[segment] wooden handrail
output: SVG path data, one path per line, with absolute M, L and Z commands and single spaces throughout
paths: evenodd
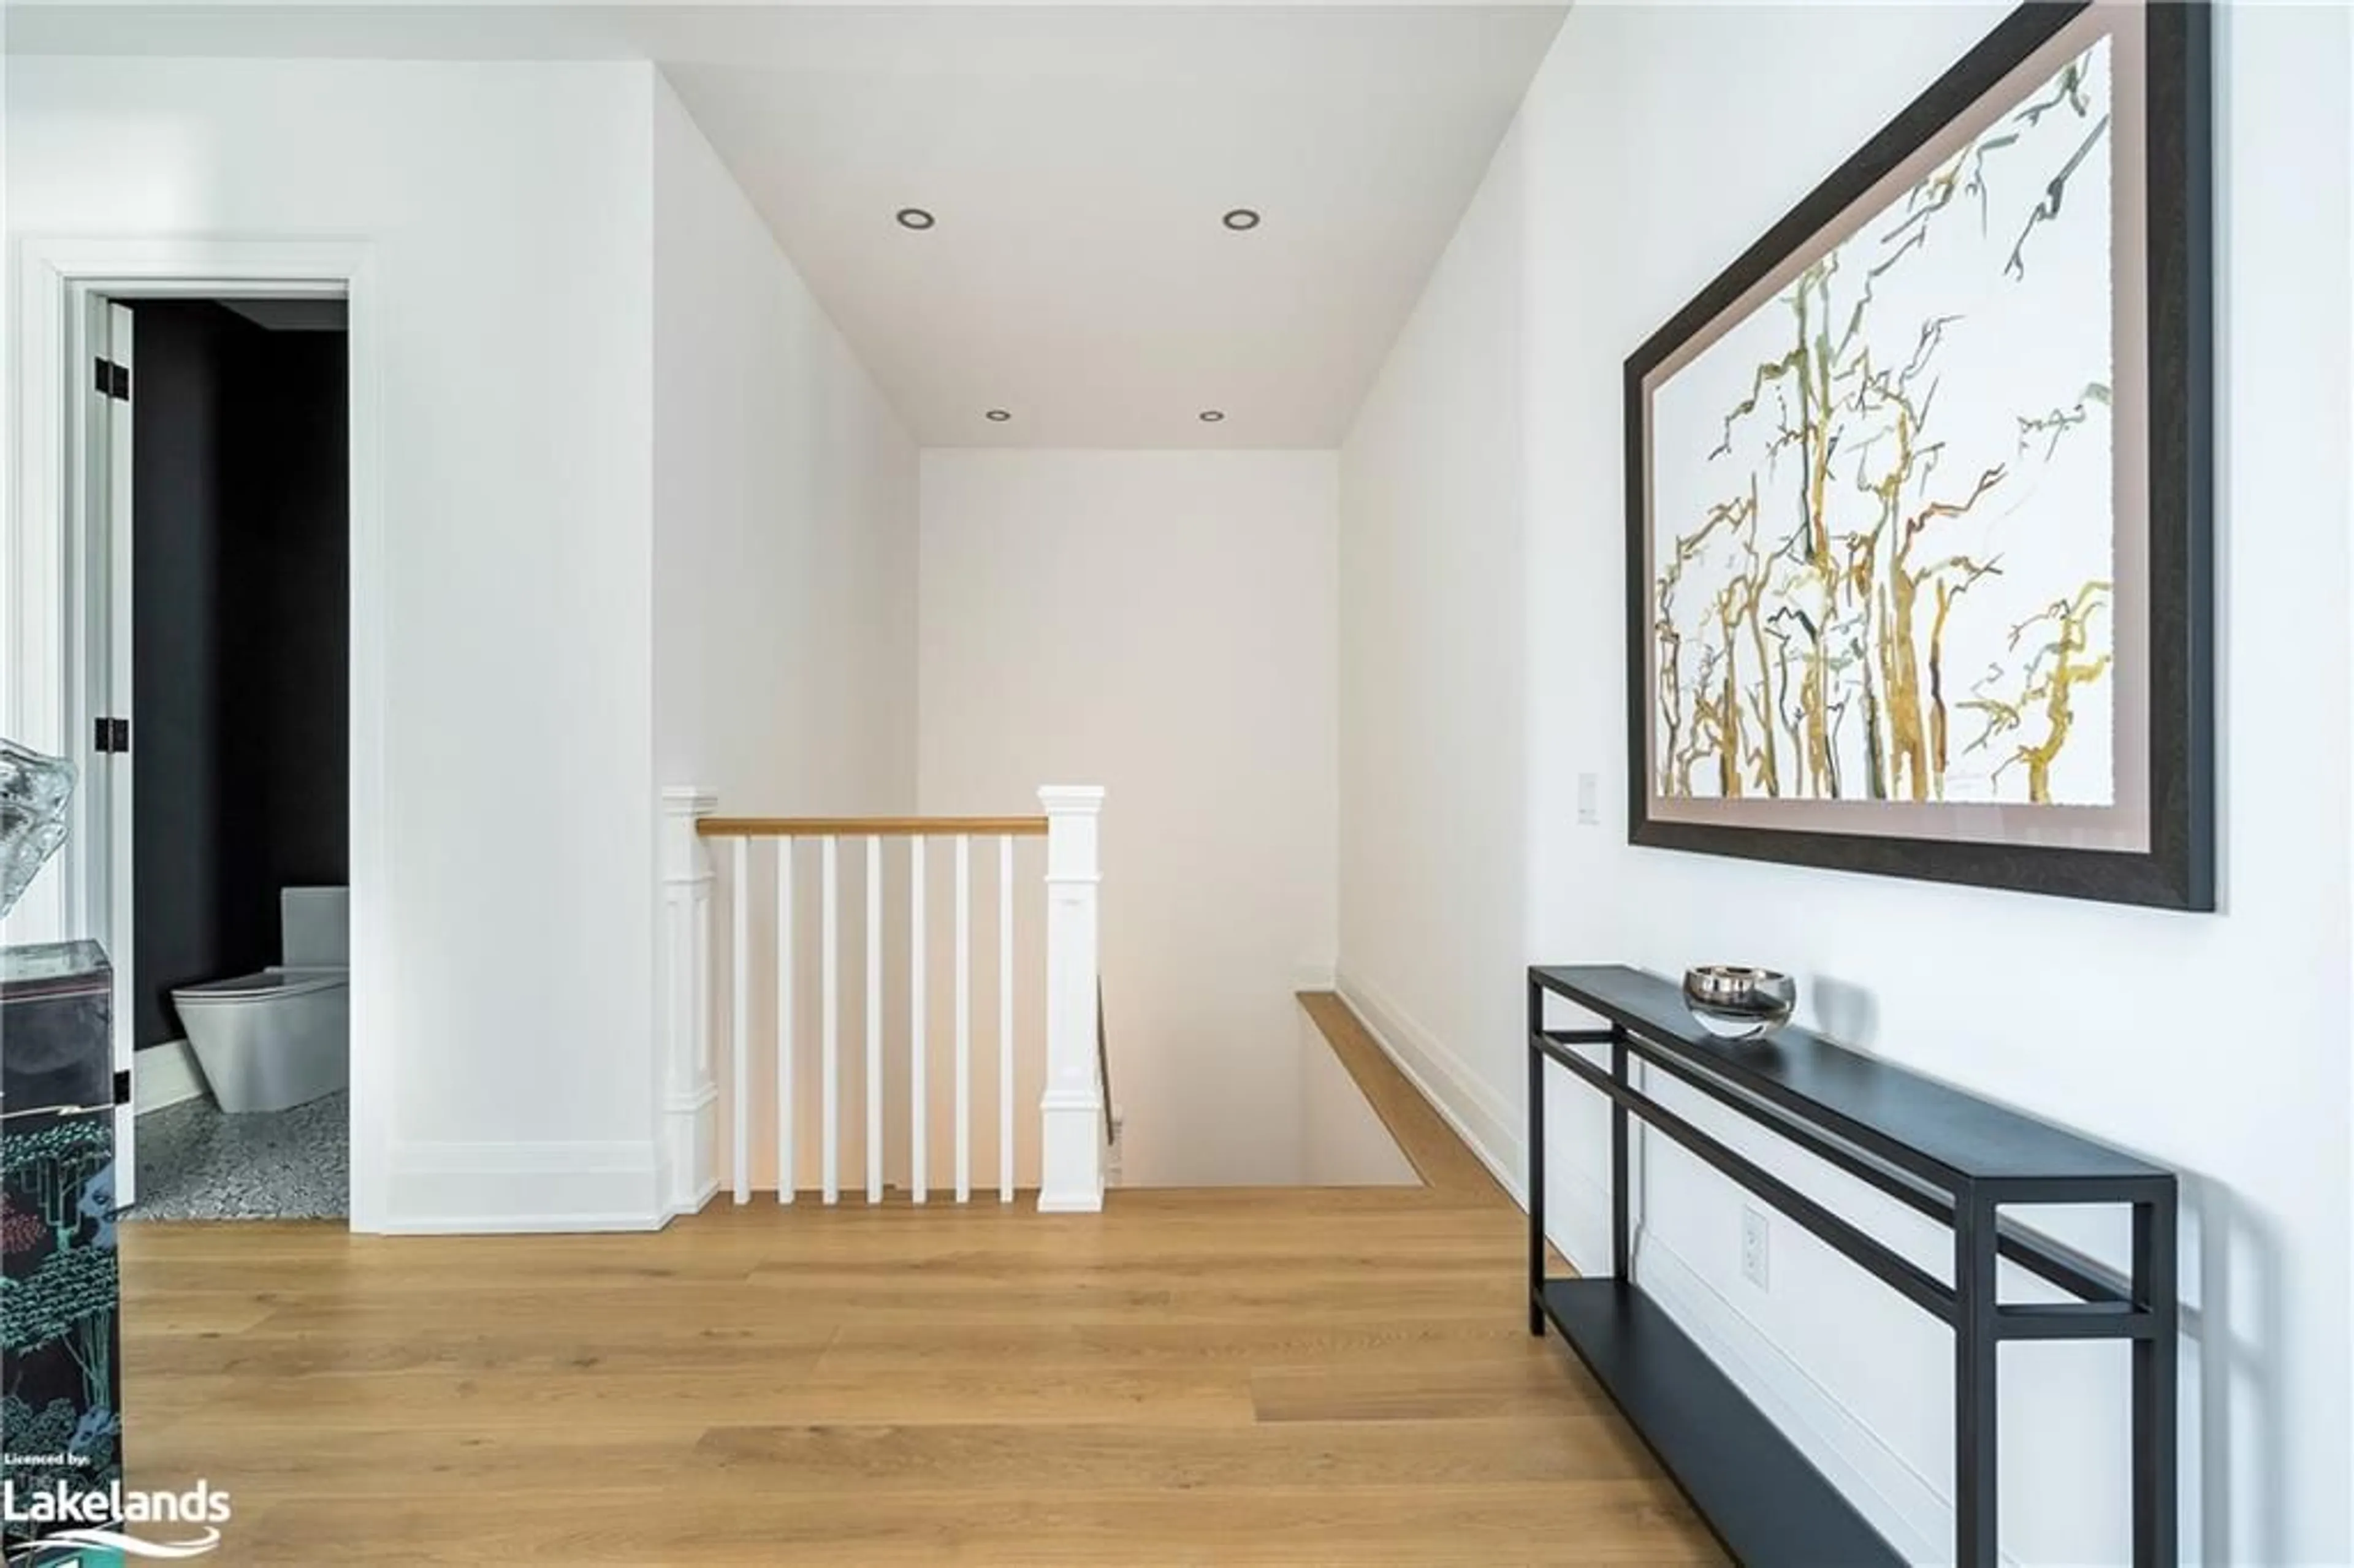
M 973 835 L 1044 836 L 1048 830 L 1048 819 L 1044 815 L 1013 817 L 746 818 L 705 817 L 696 821 L 696 833 L 704 838 L 774 837 L 913 837 Z

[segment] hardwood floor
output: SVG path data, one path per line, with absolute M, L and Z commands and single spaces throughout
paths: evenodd
M 125 1224 L 125 1364 L 132 1484 L 183 1487 L 204 1476 L 233 1496 L 221 1563 L 581 1564 L 1213 1563 L 1682 1563 L 1723 1561 L 1684 1502 L 1557 1341 L 1526 1334 L 1521 1215 L 1335 1001 L 1304 998 L 1427 1184 L 1423 1188 L 1118 1191 L 1102 1216 L 1040 1216 L 1023 1207 L 726 1203 L 655 1235 L 358 1239 L 320 1224 Z

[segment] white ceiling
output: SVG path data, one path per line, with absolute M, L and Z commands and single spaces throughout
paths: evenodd
M 643 58 L 657 60 L 822 302 L 925 445 L 1326 446 L 1336 444 L 1482 175 L 1562 17 L 1561 5 L 857 6 L 652 5 L 27 5 L 7 6 L 10 51 L 437 58 Z M 1240 205 L 1265 215 L 1256 231 L 1228 232 L 1219 216 Z M 901 229 L 892 214 L 912 205 L 938 215 L 928 233 Z
M 1484 171 L 1561 15 L 1526 10 L 1076 9 L 869 14 L 837 27 L 818 58 L 787 66 L 671 63 L 669 78 L 826 306 L 926 444 L 1331 446 L 1337 443 Z M 908 204 L 934 212 L 938 227 L 910 234 L 891 215 Z M 1236 206 L 1264 214 L 1256 231 L 1231 233 L 1219 217 Z M 1015 416 L 1001 426 L 981 417 L 995 406 Z

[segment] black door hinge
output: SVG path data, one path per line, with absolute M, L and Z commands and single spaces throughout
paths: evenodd
M 95 388 L 101 395 L 127 402 L 131 396 L 131 373 L 129 367 L 100 356 L 95 362 Z
M 113 1075 L 113 1104 L 118 1107 L 131 1105 L 133 1098 L 132 1074 L 129 1069 L 118 1069 Z
M 130 725 L 126 718 L 101 717 L 95 720 L 94 748 L 101 753 L 128 753 L 130 748 Z

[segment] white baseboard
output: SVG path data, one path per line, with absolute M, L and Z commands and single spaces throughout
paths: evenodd
M 1548 1170 L 1547 1189 L 1547 1239 L 1582 1277 L 1607 1273 L 1611 1215 L 1608 1192 L 1602 1184 L 1573 1168 Z M 1586 1236 L 1593 1239 L 1590 1246 L 1574 1245 Z
M 1638 1272 L 1643 1285 L 1886 1535 L 1912 1562 L 1948 1562 L 1954 1519 L 1950 1501 L 1875 1431 L 1826 1392 L 1800 1364 L 1651 1233 L 1638 1230 Z M 1525 1139 L 1520 1108 L 1506 1103 L 1471 1072 L 1460 1055 L 1384 1000 L 1377 989 L 1342 971 L 1335 988 L 1384 1052 L 1525 1210 Z M 1548 1181 L 1549 1202 L 1574 1209 L 1580 1224 L 1607 1232 L 1608 1194 L 1582 1174 L 1564 1170 Z M 1562 1225 L 1548 1223 L 1548 1234 L 1575 1263 L 1578 1254 L 1561 1242 Z
M 1527 1207 L 1522 1177 L 1525 1139 L 1516 1131 L 1521 1112 L 1490 1090 L 1455 1053 L 1390 1002 L 1377 990 L 1343 971 L 1336 975 L 1334 989 L 1388 1055 L 1517 1202 Z
M 1795 1361 L 1655 1233 L 1648 1233 L 1636 1249 L 1638 1277 L 1644 1291 L 1659 1303 L 1805 1453 L 1909 1563 L 1950 1562 L 1955 1520 L 1950 1500 L 1872 1428 L 1838 1402 Z
M 715 1175 L 693 1191 L 683 1203 L 668 1207 L 662 1216 L 663 1224 L 689 1213 L 699 1213 L 713 1201 L 721 1190 L 720 1180 Z
M 182 1040 L 138 1049 L 134 1054 L 133 1072 L 133 1112 L 143 1114 L 205 1096 L 207 1092 L 200 1070 L 186 1042 Z
M 389 1200 L 385 1234 L 477 1234 L 647 1231 L 660 1228 L 665 1217 L 659 1206 L 654 1149 L 651 1141 L 519 1143 L 396 1143 L 389 1151 Z

